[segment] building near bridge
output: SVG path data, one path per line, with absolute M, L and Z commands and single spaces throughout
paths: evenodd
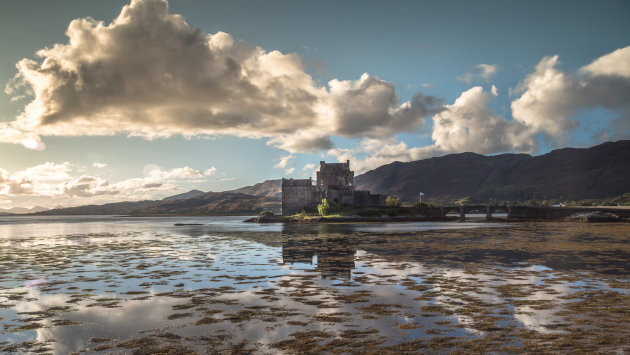
M 368 191 L 355 190 L 354 183 L 354 172 L 350 170 L 350 163 L 349 160 L 345 163 L 327 163 L 324 161 L 320 161 L 320 167 L 316 175 L 316 181 L 310 179 L 282 179 L 282 215 L 290 215 L 298 213 L 304 210 L 315 209 L 318 204 L 325 198 L 329 200 L 345 206 L 370 207 L 378 207 L 385 206 L 385 195 L 379 194 L 372 194 Z

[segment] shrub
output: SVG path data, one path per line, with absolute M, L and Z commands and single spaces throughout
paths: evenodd
M 267 210 L 266 210 L 262 212 L 261 211 L 260 215 L 265 216 L 273 216 L 275 215 L 273 211 Z
M 324 216 L 332 214 L 335 211 L 337 206 L 336 206 L 334 202 L 329 202 L 325 197 L 317 207 L 318 211 L 321 216 Z
M 400 207 L 401 203 L 401 199 L 398 197 L 396 197 L 388 196 L 386 200 L 386 206 L 389 207 Z
M 317 212 L 318 210 L 320 216 L 327 216 L 332 213 L 333 207 L 331 203 L 326 199 L 324 198 L 321 203 L 317 206 Z

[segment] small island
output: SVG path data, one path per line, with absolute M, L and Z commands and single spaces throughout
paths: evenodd
M 402 206 L 400 197 L 373 194 L 369 191 L 356 190 L 354 186 L 354 171 L 350 170 L 350 160 L 343 163 L 328 163 L 320 160 L 320 167 L 316 174 L 316 181 L 310 179 L 282 179 L 282 215 L 277 215 L 271 211 L 264 211 L 257 216 L 244 221 L 255 223 L 341 223 L 364 222 L 404 222 L 465 220 L 468 213 L 485 214 L 485 221 L 506 221 L 492 216 L 495 212 L 504 213 L 509 221 L 521 221 L 544 220 L 588 222 L 613 222 L 630 220 L 630 209 L 602 208 L 594 207 L 588 208 L 556 206 L 546 207 L 510 205 L 506 204 L 468 205 L 435 206 L 418 201 L 412 206 Z M 460 216 L 447 215 L 454 212 Z

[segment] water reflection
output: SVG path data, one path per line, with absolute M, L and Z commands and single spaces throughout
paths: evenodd
M 436 228 L 414 230 L 415 224 L 403 225 L 396 231 L 385 225 L 244 225 L 235 219 L 208 218 L 202 226 L 174 226 L 171 222 L 145 220 L 94 233 L 89 221 L 83 233 L 78 222 L 60 229 L 74 233 L 42 236 L 44 227 L 35 236 L 9 235 L 0 240 L 0 352 L 50 351 L 59 354 L 82 350 L 124 352 L 142 348 L 148 352 L 163 352 L 172 345 L 202 353 L 210 348 L 227 352 L 236 344 L 259 347 L 261 352 L 348 351 L 365 350 L 403 352 L 409 347 L 428 351 L 468 350 L 473 343 L 485 351 L 503 352 L 542 351 L 569 334 L 582 336 L 579 344 L 596 344 L 598 336 L 623 343 L 629 334 L 620 324 L 630 308 L 630 288 L 627 269 L 628 226 L 584 226 L 545 224 L 502 225 L 462 224 L 465 229 Z M 584 351 L 598 349 L 570 348 Z
M 320 239 L 296 239 L 285 236 L 282 240 L 282 255 L 283 263 L 293 264 L 296 263 L 307 263 L 316 265 L 316 270 L 321 274 L 323 278 L 332 277 L 337 277 L 349 279 L 351 276 L 351 272 L 355 267 L 354 257 L 356 249 L 350 240 L 343 238 L 334 238 L 324 237 Z

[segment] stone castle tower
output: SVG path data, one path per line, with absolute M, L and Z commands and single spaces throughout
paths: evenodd
M 339 204 L 349 206 L 354 206 L 373 207 L 385 205 L 385 196 L 380 194 L 372 194 L 368 191 L 357 191 L 354 187 L 354 172 L 350 170 L 350 161 L 343 163 L 327 163 L 324 161 L 320 161 L 320 168 L 316 175 L 317 180 L 314 184 L 311 178 L 307 179 L 282 179 L 282 215 L 292 215 L 304 210 L 315 210 L 317 205 L 325 198 Z

